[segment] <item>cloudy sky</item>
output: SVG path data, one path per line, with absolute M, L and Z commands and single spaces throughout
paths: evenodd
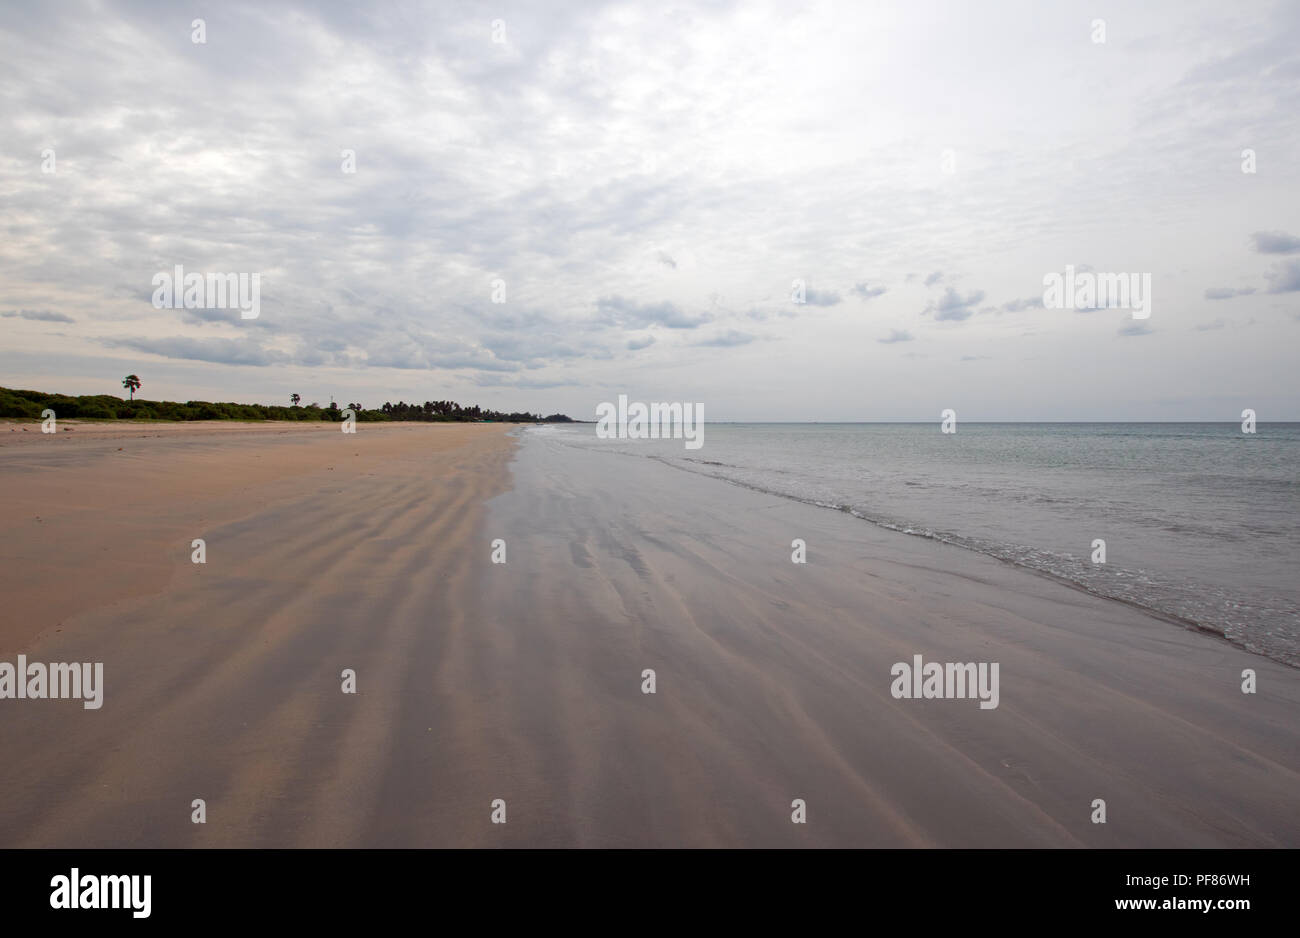
M 1249 406 L 1264 420 L 1300 418 L 1300 4 L 1255 2 L 794 2 L 188 3 L 41 2 L 0 5 L 0 385 L 77 393 L 121 393 L 121 376 L 139 373 L 144 397 L 275 402 L 445 399 L 591 418 L 600 400 L 700 401 L 710 419 L 935 419 L 949 406 L 963 419 L 1236 419 Z M 153 308 L 153 276 L 180 263 L 188 271 L 261 273 L 261 313 Z M 1122 309 L 1043 309 L 1044 275 L 1066 269 L 1151 274 L 1151 318 Z

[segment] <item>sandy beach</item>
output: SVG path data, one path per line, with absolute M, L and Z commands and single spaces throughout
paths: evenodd
M 92 712 L 74 700 L 0 700 L 0 845 L 11 847 L 531 846 L 660 847 L 1300 847 L 1300 672 L 1199 633 L 992 559 L 635 457 L 579 451 L 538 432 L 490 425 L 361 424 L 352 436 L 331 425 L 77 425 L 50 438 L 35 425 L 0 425 L 0 555 L 6 613 L 0 626 L 0 661 L 104 662 L 104 706 Z M 895 699 L 890 667 L 918 655 L 929 661 L 1000 663 L 999 706 L 983 710 L 976 700 Z M 790 563 L 794 538 L 807 541 L 807 564 Z M 1240 692 L 1244 668 L 1257 672 L 1258 694 Z M 357 694 L 340 692 L 342 670 L 356 671 Z M 206 540 L 206 564 L 191 563 L 192 539 Z M 206 824 L 191 823 L 193 799 L 206 801 Z M 507 823 L 491 823 L 493 800 L 506 801 Z M 1091 823 L 1094 799 L 1105 799 L 1107 823 Z M 805 802 L 807 824 L 791 823 L 793 800 Z M 493 540 L 505 541 L 506 563 L 492 563 Z M 655 671 L 656 693 L 642 693 L 645 669 Z

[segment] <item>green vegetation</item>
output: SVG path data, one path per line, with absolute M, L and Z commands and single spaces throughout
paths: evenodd
M 297 394 L 292 395 L 296 405 L 288 406 L 190 401 L 183 403 L 166 401 L 124 400 L 112 395 L 92 395 L 72 396 L 29 390 L 0 388 L 0 418 L 23 418 L 40 419 L 42 410 L 51 409 L 58 418 L 167 420 L 178 421 L 203 420 L 232 420 L 343 421 L 343 412 L 334 401 L 324 408 L 318 405 L 296 406 Z M 367 410 L 353 404 L 357 421 L 499 422 L 524 423 L 571 422 L 570 417 L 560 414 L 545 417 L 525 412 L 503 413 L 474 406 L 465 407 L 450 401 L 410 404 L 400 401 L 396 404 L 385 403 L 380 409 Z

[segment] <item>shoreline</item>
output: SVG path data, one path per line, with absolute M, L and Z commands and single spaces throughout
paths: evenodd
M 982 551 L 976 547 L 933 533 L 902 529 L 893 524 L 872 519 L 848 507 L 799 498 L 789 494 L 690 469 L 665 460 L 656 460 L 666 467 L 719 481 L 755 492 L 780 498 L 811 507 L 841 513 L 879 529 L 970 552 L 1053 582 L 1096 598 L 1121 604 L 1178 627 L 1222 641 L 1241 651 L 1300 670 L 1300 661 L 1291 661 L 1253 648 L 1241 641 L 1236 640 L 1213 627 L 1182 616 L 1131 600 L 1101 592 L 1063 576 L 1013 559 Z
M 1229 634 L 1220 626 L 1204 622 L 1165 608 L 1097 589 L 1086 583 L 1038 566 L 1032 565 L 978 545 L 961 536 L 950 533 L 915 529 L 897 522 L 871 517 L 848 505 L 830 503 L 800 496 L 692 467 L 654 454 L 646 454 L 648 458 L 670 469 L 814 508 L 844 514 L 878 529 L 969 552 L 1062 585 L 1096 598 L 1118 603 L 1180 628 L 1217 639 L 1237 649 L 1300 671 L 1300 656 L 1290 650 L 1271 651 Z M 581 450 L 598 453 L 596 449 L 576 447 Z M 629 455 L 625 453 L 609 452 L 603 455 Z M 727 465 L 705 461 L 703 465 Z
M 640 457 L 612 464 L 539 435 L 480 425 L 372 425 L 344 437 L 334 425 L 242 434 L 207 431 L 0 450 L 9 545 L 23 544 L 28 560 L 8 558 L 10 615 L 0 659 L 104 662 L 103 707 L 87 712 L 77 700 L 1 700 L 8 743 L 24 755 L 0 768 L 0 843 L 38 847 L 801 847 L 1283 847 L 1300 845 L 1299 679 L 1292 668 L 991 557 L 900 532 Z M 900 699 L 891 692 L 891 664 L 992 661 L 1001 689 L 988 699 Z M 27 574 L 37 554 L 78 558 L 102 590 L 69 596 Z M 112 596 L 113 577 L 137 578 L 163 567 L 168 578 L 154 589 Z M 50 617 L 53 601 L 82 603 L 38 636 L 16 610 Z M 190 564 L 189 541 L 158 550 L 202 520 L 208 562 Z M 46 541 L 13 505 L 49 501 Z M 1257 670 L 1259 693 L 1241 694 L 1239 672 Z M 806 540 L 808 564 L 791 564 L 791 539 Z M 206 800 L 207 824 L 190 823 L 192 799 Z M 1107 801 L 1108 823 L 1090 822 L 1093 798 Z M 490 822 L 494 799 L 508 803 L 508 824 Z M 805 801 L 808 824 L 791 824 L 792 800 Z M 343 671 L 353 671 L 357 694 L 340 692 Z M 655 693 L 644 693 L 645 670 L 655 671 Z M 106 559 L 132 550 L 135 567 Z M 506 563 L 491 562 L 499 538 Z
M 515 464 L 516 491 L 493 500 L 494 524 L 533 530 L 529 574 L 533 582 L 581 580 L 579 592 L 546 594 L 541 606 L 565 609 L 563 646 L 571 655 L 600 658 L 602 669 L 640 653 L 692 674 L 675 726 L 712 714 L 711 724 L 678 741 L 708 739 L 726 751 L 761 714 L 786 734 L 766 731 L 728 765 L 699 772 L 692 781 L 722 803 L 761 784 L 748 778 L 776 752 L 798 763 L 790 771 L 836 792 L 836 820 L 848 829 L 800 837 L 737 814 L 729 821 L 745 835 L 733 839 L 677 829 L 694 846 L 1107 846 L 1140 847 L 1290 845 L 1300 843 L 1294 793 L 1300 737 L 1292 725 L 1300 694 L 1295 669 L 1195 630 L 1171 629 L 1160 617 L 959 546 L 917 537 L 700 473 L 670 473 L 671 464 L 610 451 L 611 464 L 540 434 L 524 434 L 542 445 L 521 447 Z M 897 701 L 889 695 L 890 664 L 918 655 L 941 661 L 1002 661 L 1002 707 L 979 714 L 968 712 L 969 701 Z M 1092 825 L 1086 788 L 1064 802 L 1076 779 L 1094 778 L 1092 793 L 1127 786 L 1122 824 Z M 521 617 L 533 628 L 544 628 L 536 593 L 513 599 L 502 591 L 496 618 Z M 838 813 L 863 798 L 878 808 L 853 822 Z M 808 565 L 790 564 L 790 541 L 806 538 Z M 1240 693 L 1243 668 L 1259 672 L 1259 695 Z M 1004 816 L 977 835 L 960 827 L 985 814 Z M 1263 774 L 1241 774 L 1227 761 L 1246 760 Z M 1043 812 L 1036 817 L 1003 813 L 1016 804 Z M 640 744 L 654 748 L 655 725 L 646 724 Z M 621 637 L 604 623 L 624 622 L 633 634 Z M 628 732 L 611 721 L 609 746 Z M 669 748 L 658 751 L 668 765 L 683 758 Z M 948 814 L 965 797 L 964 823 Z M 587 647 L 593 635 L 609 646 L 599 654 Z M 769 823 L 781 809 L 769 791 Z M 611 816 L 599 828 L 622 826 Z M 592 831 L 592 846 L 608 835 Z

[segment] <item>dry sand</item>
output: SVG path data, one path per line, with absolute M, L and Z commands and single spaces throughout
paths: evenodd
M 632 457 L 579 451 L 529 430 L 517 450 L 500 426 L 361 425 L 352 437 L 331 426 L 80 427 L 55 439 L 0 429 L 0 520 L 5 601 L 0 660 L 104 661 L 105 706 L 88 712 L 76 701 L 0 700 L 0 846 L 1300 846 L 1300 672 L 1130 609 L 980 556 Z M 929 661 L 999 661 L 1000 707 L 982 711 L 975 700 L 894 700 L 889 666 L 917 654 Z M 207 539 L 207 565 L 189 563 L 192 538 Z M 1258 671 L 1259 694 L 1240 693 L 1242 668 Z M 356 669 L 359 694 L 340 693 L 341 669 Z M 808 565 L 790 563 L 790 541 L 808 541 Z M 505 539 L 508 563 L 491 564 L 491 539 Z M 1094 798 L 1106 799 L 1108 824 L 1090 823 Z M 207 824 L 191 824 L 192 799 L 206 799 Z M 491 824 L 491 801 L 507 801 L 507 824 Z M 808 824 L 790 823 L 793 799 L 806 801 Z M 645 668 L 656 670 L 657 694 L 640 692 Z

